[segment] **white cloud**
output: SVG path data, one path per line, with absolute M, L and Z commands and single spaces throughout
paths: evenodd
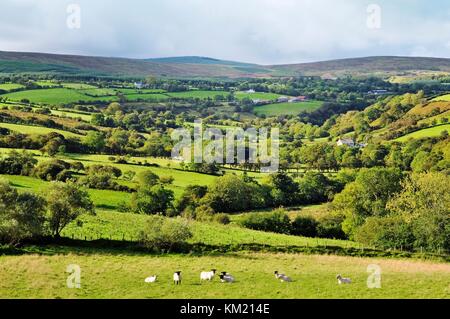
M 372 1 L 350 0 L 167 0 L 129 0 L 125 2 L 118 0 L 64 0 L 60 1 L 44 0 L 2 0 L 2 18 L 0 22 L 0 50 L 41 51 L 50 52 L 114 56 L 143 57 L 187 55 L 199 55 L 260 63 L 286 63 L 369 55 L 409 55 L 417 53 L 435 56 L 450 56 L 449 40 L 450 24 L 441 21 L 449 21 L 450 5 L 443 0 L 435 0 L 432 11 L 428 8 L 429 2 L 425 0 Z M 378 3 L 382 10 L 382 29 L 369 29 L 366 25 L 366 7 L 373 2 Z M 79 3 L 81 7 L 81 29 L 69 30 L 66 25 L 66 6 L 71 3 Z

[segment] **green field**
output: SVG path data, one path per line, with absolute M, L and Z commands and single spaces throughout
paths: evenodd
M 177 92 L 167 93 L 168 96 L 176 98 L 194 98 L 205 99 L 209 98 L 213 99 L 216 96 L 221 95 L 225 97 L 229 94 L 225 91 L 205 91 L 195 90 L 193 91 Z
M 168 99 L 168 96 L 164 94 L 155 93 L 151 93 L 147 94 L 143 93 L 141 94 L 131 94 L 125 95 L 126 100 L 131 102 L 136 101 L 142 100 L 145 101 L 163 101 Z
M 58 247 L 46 250 L 44 255 L 30 254 L 19 256 L 0 256 L 0 298 L 170 298 L 182 299 L 223 298 L 343 298 L 449 298 L 450 289 L 449 285 L 450 265 L 418 261 L 307 255 L 256 253 L 239 253 L 209 256 L 165 255 L 156 256 L 112 250 L 95 252 L 91 249 L 80 249 L 73 251 Z M 199 272 L 216 267 L 219 271 L 226 271 L 234 275 L 236 282 L 232 284 L 222 284 L 216 277 L 212 282 L 200 283 Z M 382 268 L 381 289 L 368 289 L 367 284 L 368 275 L 366 267 L 371 264 L 376 264 Z M 72 263 L 81 267 L 81 289 L 68 289 L 66 267 Z M 293 283 L 283 283 L 273 277 L 274 270 L 279 270 L 293 278 Z M 182 270 L 183 278 L 182 286 L 174 286 L 171 279 L 173 272 Z M 338 285 L 335 277 L 338 273 L 350 277 L 354 283 L 348 285 Z M 158 274 L 158 281 L 153 284 L 145 284 L 143 279 L 154 274 Z
M 78 134 L 67 131 L 39 126 L 24 125 L 16 124 L 4 123 L 0 123 L 0 127 L 6 128 L 12 131 L 13 131 L 25 134 L 37 135 L 41 135 L 48 134 L 52 132 L 56 132 L 66 137 L 75 137 L 82 138 L 83 136 Z
M 444 95 L 437 97 L 431 100 L 434 101 L 450 101 L 450 94 L 445 94 L 447 95 Z
M 244 92 L 240 91 L 242 92 L 237 92 L 235 93 L 235 97 L 240 100 L 245 99 L 243 98 L 248 98 L 253 100 L 257 99 L 264 100 L 275 100 L 282 96 L 283 95 L 272 93 L 260 92 L 250 93 Z
M 11 90 L 24 88 L 24 86 L 20 84 L 10 83 L 6 83 L 4 84 L 0 84 L 0 90 L 9 91 Z
M 318 101 L 306 101 L 308 102 L 290 103 L 282 103 L 272 104 L 260 106 L 257 106 L 253 109 L 260 115 L 272 116 L 285 115 L 296 115 L 304 111 L 310 112 L 315 110 L 319 108 L 324 102 Z
M 92 97 L 85 95 L 81 93 L 76 90 L 64 88 L 53 88 L 55 89 L 50 89 L 30 90 L 11 93 L 2 95 L 3 97 L 7 97 L 9 100 L 16 101 L 20 101 L 24 99 L 28 100 L 32 103 L 37 103 L 55 105 L 62 104 L 77 103 L 81 101 L 86 101 L 86 102 L 99 100 L 104 101 L 113 101 L 118 99 L 114 96 L 108 97 Z
M 68 82 L 70 83 L 62 83 L 61 85 L 65 88 L 81 90 L 82 89 L 97 89 L 97 87 L 89 84 L 81 83 L 72 83 Z
M 410 133 L 399 138 L 395 139 L 395 141 L 402 142 L 404 142 L 412 138 L 413 139 L 417 139 L 427 137 L 434 137 L 438 136 L 444 131 L 446 131 L 450 133 L 450 124 L 446 124 L 444 125 L 440 125 L 424 129 Z
M 51 110 L 51 114 L 54 115 L 64 117 L 74 118 L 78 119 L 79 118 L 84 121 L 89 122 L 91 121 L 91 117 L 93 117 L 89 114 L 80 113 L 72 112 L 71 111 L 71 110 L 58 109 L 60 110 Z

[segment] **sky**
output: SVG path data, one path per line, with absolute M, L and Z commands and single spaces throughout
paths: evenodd
M 140 58 L 179 56 L 206 56 L 222 59 L 264 64 L 298 63 L 343 58 L 381 55 L 450 57 L 450 1 L 444 0 L 210 0 L 0 0 L 0 50 Z

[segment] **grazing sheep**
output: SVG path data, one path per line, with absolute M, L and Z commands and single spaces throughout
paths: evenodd
M 350 284 L 352 282 L 350 278 L 343 278 L 340 274 L 336 276 L 337 280 L 338 280 L 338 284 Z
M 233 280 L 235 280 L 233 276 L 225 272 L 222 272 L 222 273 L 219 277 L 222 283 L 231 283 L 235 281 Z
M 148 277 L 145 279 L 145 283 L 153 283 L 157 281 L 157 275 L 153 275 L 153 276 Z
M 178 271 L 173 274 L 173 276 L 174 284 L 177 285 L 181 284 L 182 280 L 181 273 L 181 271 Z
M 283 282 L 292 282 L 292 279 L 284 274 L 279 274 L 278 270 L 277 272 L 276 270 L 274 273 L 276 279 L 278 279 Z
M 201 280 L 206 280 L 211 281 L 215 275 L 216 271 L 216 269 L 212 269 L 211 271 L 205 272 L 201 272 L 200 277 Z

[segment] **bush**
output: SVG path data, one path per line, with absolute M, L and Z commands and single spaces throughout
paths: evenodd
M 45 217 L 45 203 L 44 199 L 37 195 L 30 193 L 19 193 L 16 189 L 11 187 L 8 182 L 4 180 L 0 180 L 0 243 L 15 244 L 19 244 L 22 240 L 42 235 L 45 231 L 44 225 Z
M 68 169 L 70 169 L 70 164 L 61 160 L 50 160 L 52 161 L 45 162 L 40 164 L 34 168 L 34 175 L 38 178 L 48 181 L 53 181 L 57 180 L 57 176 L 62 172 Z
M 179 219 L 171 219 L 160 216 L 151 216 L 144 229 L 140 234 L 140 240 L 145 247 L 158 252 L 163 250 L 167 252 L 173 251 L 182 248 L 186 241 L 192 237 L 192 233 L 189 226 L 186 221 Z
M 414 236 L 411 227 L 399 216 L 389 216 L 387 217 L 369 217 L 362 226 L 358 228 L 355 234 L 355 239 L 360 242 L 365 244 L 374 246 L 381 249 L 392 248 L 398 248 L 402 247 L 405 249 L 413 249 Z
M 292 233 L 292 226 L 288 217 L 284 210 L 279 209 L 271 213 L 250 213 L 246 215 L 241 219 L 240 224 L 244 227 L 251 229 L 270 232 L 288 234 Z
M 131 206 L 133 212 L 140 214 L 166 214 L 173 206 L 173 202 L 174 196 L 173 191 L 166 189 L 161 185 L 156 185 L 152 187 L 144 186 L 146 187 L 140 187 L 136 194 L 135 192 L 132 197 Z
M 218 223 L 225 225 L 229 224 L 231 222 L 228 214 L 223 213 L 219 213 L 214 216 L 214 220 Z
M 314 219 L 311 217 L 298 216 L 292 223 L 292 234 L 294 235 L 308 237 L 316 237 L 317 235 L 317 228 L 318 222 Z
M 344 239 L 348 239 L 345 233 L 342 229 L 342 225 L 343 217 L 335 216 L 327 216 L 318 220 L 320 221 L 317 226 L 317 237 L 321 238 Z
M 199 221 L 211 221 L 214 217 L 215 211 L 209 206 L 205 205 L 201 205 L 195 209 L 195 219 Z

